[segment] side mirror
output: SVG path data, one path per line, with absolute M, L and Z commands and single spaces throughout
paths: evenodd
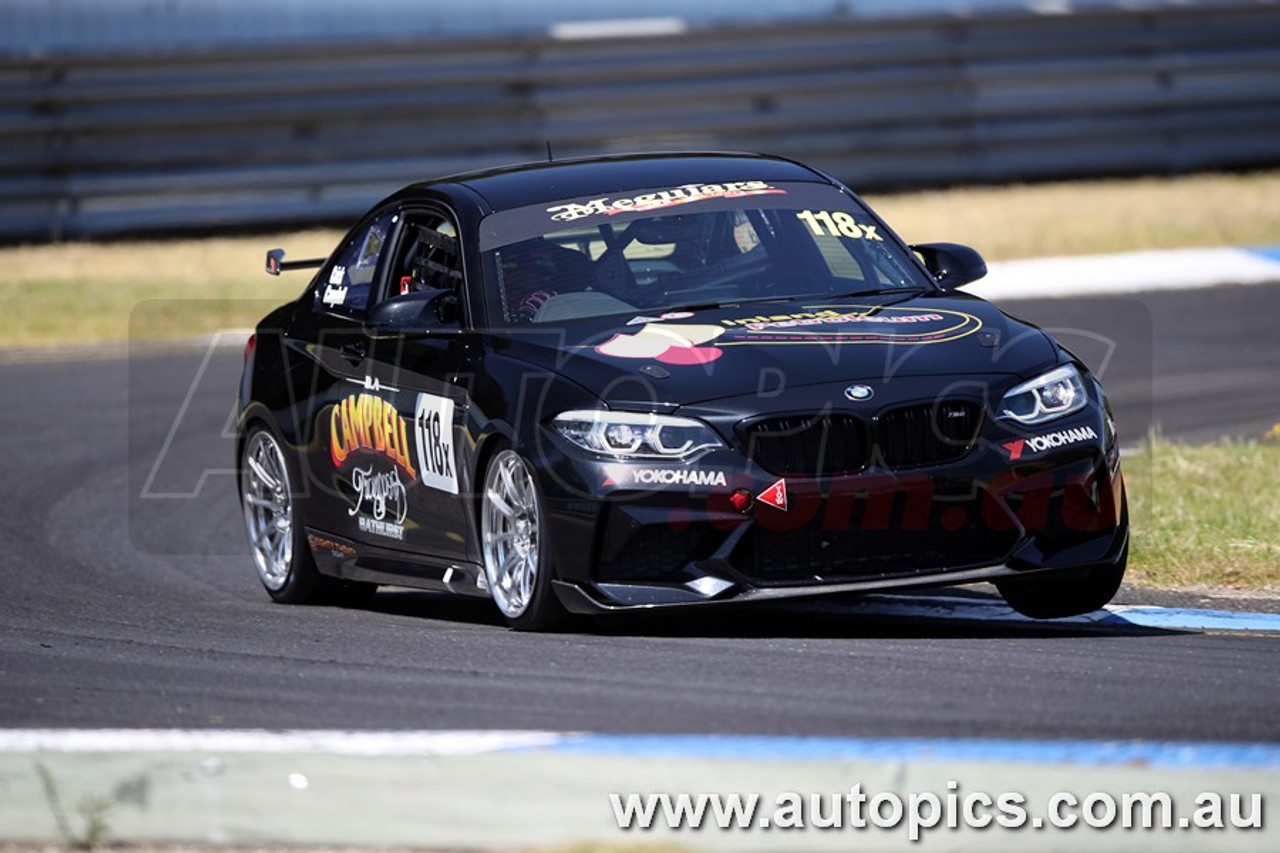
M 390 337 L 402 335 L 452 333 L 459 331 L 457 324 L 458 297 L 453 290 L 429 289 L 408 293 L 383 300 L 374 306 L 364 324 L 364 331 L 371 337 Z
M 319 268 L 328 260 L 324 258 L 295 261 L 284 261 L 285 250 L 281 248 L 276 248 L 268 251 L 266 257 L 265 270 L 269 275 L 279 276 L 282 271 L 287 271 L 301 269 Z
M 944 289 L 954 289 L 982 278 L 987 274 L 987 265 L 979 253 L 970 247 L 952 243 L 932 243 L 915 245 L 909 247 L 920 256 L 937 283 Z

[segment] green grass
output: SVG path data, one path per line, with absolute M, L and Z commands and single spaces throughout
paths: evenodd
M 337 231 L 314 230 L 288 234 L 265 234 L 259 237 L 186 239 L 102 243 L 70 243 L 0 248 L 0 292 L 6 319 L 0 347 L 28 347 L 80 342 L 122 341 L 134 336 L 149 339 L 176 339 L 211 332 L 220 328 L 253 326 L 262 314 L 263 299 L 278 304 L 297 297 L 310 278 L 306 272 L 270 277 L 263 272 L 266 249 L 282 245 L 288 247 L 290 259 L 327 255 L 341 236 Z M 129 322 L 136 309 L 138 323 Z
M 1236 175 L 1202 174 L 1171 179 L 1157 178 L 1082 181 L 1023 186 L 972 188 L 881 196 L 869 195 L 868 200 L 908 242 L 952 241 L 971 244 L 990 260 L 1210 246 L 1270 245 L 1280 242 L 1280 171 Z
M 1123 462 L 1131 507 L 1132 534 L 1129 581 L 1138 585 L 1172 588 L 1265 591 L 1280 592 L 1280 424 L 1276 425 L 1260 442 L 1227 442 L 1191 447 L 1154 438 Z
M 284 245 L 292 259 L 328 254 L 342 234 L 335 229 L 250 237 L 63 244 L 0 248 L 0 292 L 6 321 L 0 347 L 50 346 L 69 342 L 122 341 L 133 335 L 151 339 L 173 339 L 211 332 L 218 328 L 251 326 L 261 314 L 261 300 L 285 301 L 294 298 L 309 278 L 304 271 L 270 279 L 262 271 L 265 249 Z M 992 261 L 1024 257 L 1196 246 L 1280 244 L 1280 170 L 1242 175 L 1205 174 L 1172 179 L 1088 181 L 868 196 L 869 200 L 909 243 L 945 240 L 971 244 Z M 130 317 L 138 304 L 154 299 L 193 300 L 192 310 L 147 311 L 131 328 Z

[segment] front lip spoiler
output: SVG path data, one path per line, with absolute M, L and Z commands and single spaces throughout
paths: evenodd
M 655 585 L 627 585 L 650 600 L 639 603 L 625 604 L 603 601 L 582 585 L 557 579 L 552 580 L 552 586 L 564 607 L 571 613 L 582 615 L 596 615 L 622 612 L 737 604 L 838 595 L 844 593 L 867 593 L 887 590 L 953 586 L 971 583 L 1042 577 L 1047 575 L 1068 576 L 1088 571 L 1099 566 L 1116 565 L 1127 551 L 1131 531 L 1125 523 L 1112 544 L 1106 559 L 1086 566 L 1037 568 L 1015 568 L 1005 563 L 931 574 L 836 583 L 775 587 L 738 586 L 736 594 L 729 589 L 708 598 L 695 598 L 684 588 Z M 665 591 L 667 600 L 662 600 Z
M 625 604 L 603 601 L 582 585 L 554 579 L 552 584 L 561 602 L 571 613 L 587 615 L 659 609 L 741 604 L 779 600 L 935 586 L 944 586 L 1038 576 L 1048 574 L 1071 574 L 1076 568 L 1014 569 L 1003 563 L 995 565 L 935 574 L 848 582 L 778 587 L 740 587 L 739 593 L 694 600 L 679 589 L 654 585 L 633 585 L 636 589 L 650 592 L 649 601 L 643 603 Z M 664 590 L 671 590 L 670 600 L 656 600 Z

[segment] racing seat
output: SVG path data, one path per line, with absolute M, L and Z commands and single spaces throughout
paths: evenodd
M 502 263 L 508 316 L 518 322 L 530 322 L 547 300 L 559 294 L 584 292 L 592 288 L 596 282 L 595 264 L 584 253 L 555 244 L 540 236 L 515 245 L 503 251 Z

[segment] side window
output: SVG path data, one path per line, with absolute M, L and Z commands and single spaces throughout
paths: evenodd
M 370 302 L 370 293 L 383 249 L 394 218 L 394 212 L 388 211 L 379 215 L 352 236 L 340 251 L 317 291 L 315 308 L 316 312 L 330 312 L 355 317 L 362 317 Z
M 442 324 L 456 322 L 459 318 L 457 309 L 461 296 L 459 292 L 463 278 L 460 249 L 456 228 L 451 220 L 436 213 L 408 213 L 388 280 L 388 298 L 413 292 L 430 291 L 445 291 L 446 295 L 436 309 Z

